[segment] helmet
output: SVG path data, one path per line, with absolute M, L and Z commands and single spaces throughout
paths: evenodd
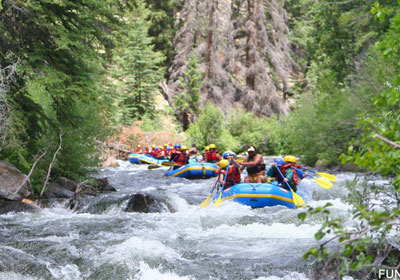
M 158 146 L 159 149 L 163 149 L 163 147 L 162 146 Z
M 182 150 L 187 150 L 189 149 L 185 146 L 182 146 L 181 150 L 184 151 Z
M 179 148 L 180 150 L 181 146 L 180 144 L 175 144 L 174 147 L 175 149 Z
M 156 146 L 155 148 L 154 146 L 154 150 L 156 150 L 156 151 L 160 149 Z
M 285 162 L 296 163 L 296 157 L 292 156 L 285 156 L 283 159 Z
M 206 146 L 205 149 L 205 151 L 209 151 L 209 146 Z
M 152 145 L 152 148 L 155 148 L 156 146 L 157 145 Z
M 136 146 L 139 148 L 141 148 L 141 145 L 139 144 Z
M 169 147 L 165 148 L 168 150 L 171 150 L 171 148 Z
M 215 144 L 210 144 L 209 147 L 209 149 L 216 149 L 216 148 Z
M 165 143 L 162 145 L 165 147 L 169 146 Z
M 227 159 L 225 158 L 229 157 L 234 155 L 232 153 L 228 151 L 229 152 L 225 152 L 223 155 L 223 159 Z
M 274 159 L 274 162 L 278 165 L 284 165 L 284 160 L 281 158 L 276 158 L 278 159 Z
M 229 161 L 225 159 L 224 159 L 219 162 L 219 166 L 221 169 L 227 167 L 229 163 Z

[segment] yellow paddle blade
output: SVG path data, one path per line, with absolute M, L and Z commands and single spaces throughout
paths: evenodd
M 163 167 L 159 165 L 151 165 L 149 166 L 148 167 L 149 170 L 155 169 Z
M 238 162 L 242 162 L 247 159 L 245 158 L 239 158 L 234 161 Z
M 221 196 L 222 198 L 222 193 L 221 191 L 217 200 L 214 205 L 214 207 L 219 206 L 217 205 L 221 204 L 222 201 Z
M 336 177 L 334 175 L 327 173 L 321 172 L 317 172 L 315 173 L 322 177 L 333 182 L 336 182 Z
M 210 201 L 211 196 L 211 192 L 206 199 L 201 203 L 200 208 L 203 208 L 208 206 Z
M 326 189 L 330 189 L 332 187 L 332 183 L 323 179 L 319 178 L 313 178 L 313 180 L 314 180 L 321 186 Z
M 164 166 L 175 166 L 176 164 L 172 162 L 162 162 L 161 165 Z
M 296 208 L 300 208 L 305 206 L 306 204 L 303 199 L 292 190 L 291 190 L 293 197 L 293 201 L 296 207 Z

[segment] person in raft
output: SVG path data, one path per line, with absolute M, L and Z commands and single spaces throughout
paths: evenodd
M 285 178 L 282 180 L 288 182 L 293 191 L 295 192 L 297 191 L 297 187 L 299 183 L 299 179 L 302 179 L 307 176 L 307 172 L 303 173 L 302 171 L 298 171 L 295 169 L 302 169 L 301 165 L 296 165 L 297 160 L 296 157 L 292 156 L 286 156 L 282 159 L 285 163 L 280 169 Z M 286 183 L 282 183 L 282 187 L 289 189 Z
M 263 159 L 262 155 L 257 153 L 255 147 L 250 145 L 247 151 L 248 153 L 248 158 L 244 160 L 245 161 L 239 163 L 240 165 L 240 171 L 242 172 L 244 168 L 247 168 L 248 176 L 244 180 L 245 183 L 265 183 L 267 180 L 265 176 L 265 170 L 266 166 Z
M 215 144 L 210 144 L 209 147 L 209 151 L 206 152 L 205 155 L 204 161 L 207 162 L 214 163 L 218 162 L 222 159 L 220 154 L 218 150 L 216 150 L 216 148 Z
M 234 156 L 232 152 L 225 152 L 223 155 L 223 159 L 229 160 L 231 164 L 230 165 L 229 170 L 232 170 L 233 174 L 234 182 L 235 184 L 241 182 L 241 175 L 240 168 L 239 164 L 235 161 Z M 217 174 L 219 174 L 218 172 L 217 170 Z
M 135 153 L 139 154 L 143 154 L 143 151 L 140 144 L 138 144 L 135 149 Z
M 282 167 L 285 163 L 282 158 L 276 158 L 278 159 L 274 159 L 274 162 L 268 170 L 267 173 L 267 177 L 268 181 L 273 180 L 271 181 L 275 180 L 279 182 L 277 183 L 283 183 L 283 179 L 277 169 L 278 168 L 281 170 Z
M 188 149 L 186 146 L 182 146 L 181 151 L 174 156 L 174 158 L 171 157 L 171 162 L 175 163 L 178 166 L 174 166 L 174 169 L 178 168 L 184 165 L 188 164 L 189 160 Z
M 180 144 L 176 144 L 175 143 L 174 148 L 171 154 L 170 158 L 170 162 L 174 161 L 172 160 L 174 159 L 181 154 L 181 146 Z
M 230 160 L 224 159 L 219 162 L 219 167 L 218 174 L 214 182 L 212 187 L 216 189 L 216 185 L 217 181 L 221 186 L 225 186 L 224 187 L 222 191 L 225 192 L 231 188 L 235 183 L 234 171 L 230 168 L 232 167 L 230 165 L 229 167 L 228 173 L 225 180 L 225 176 L 229 163 L 229 161 Z
M 196 145 L 197 144 L 192 144 L 192 147 L 189 151 L 189 155 L 192 156 L 196 156 L 198 152 Z

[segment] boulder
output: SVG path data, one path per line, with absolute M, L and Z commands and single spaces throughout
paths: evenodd
M 96 195 L 99 193 L 111 191 L 116 191 L 116 189 L 108 183 L 108 178 L 104 177 L 106 178 L 96 179 L 94 185 L 83 185 L 77 190 L 77 194 L 82 195 Z
M 114 167 L 112 168 L 120 167 L 119 163 L 118 162 L 115 158 L 111 157 L 110 157 L 103 163 L 103 167 Z
M 9 201 L 1 199 L 0 200 L 0 215 L 5 214 L 11 212 L 29 212 L 40 211 L 40 208 L 32 205 L 30 204 L 24 203 L 20 201 Z
M 76 187 L 78 185 L 72 181 L 68 179 L 64 178 L 61 177 L 56 180 L 55 181 L 48 184 L 44 193 L 44 197 L 48 199 L 63 199 L 70 198 L 74 196 Z
M 160 210 L 164 208 L 161 204 L 156 198 L 146 194 L 137 193 L 139 194 L 134 194 L 130 199 L 125 209 L 125 212 L 134 212 L 151 213 L 155 213 L 160 212 Z
M 12 164 L 4 161 L 0 161 L 0 198 L 7 200 L 20 200 L 25 197 L 31 197 L 33 193 L 29 180 L 26 181 L 26 182 L 17 194 L 14 194 L 25 180 L 26 180 L 27 176 L 20 171 Z

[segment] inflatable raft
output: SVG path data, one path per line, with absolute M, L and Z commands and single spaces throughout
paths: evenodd
M 130 163 L 139 164 L 148 164 L 157 165 L 161 165 L 162 162 L 169 161 L 166 159 L 156 159 L 148 155 L 138 154 L 129 154 L 128 159 Z
M 214 164 L 210 163 L 189 163 L 189 164 L 182 166 L 178 168 L 171 167 L 163 176 L 178 177 L 190 179 L 203 179 L 207 178 L 214 177 L 217 175 L 216 173 L 218 169 L 218 166 Z
M 221 195 L 222 201 L 231 199 L 236 202 L 249 206 L 253 208 L 260 208 L 270 206 L 282 205 L 292 209 L 296 208 L 293 199 L 291 191 L 285 189 L 279 186 L 277 182 L 273 182 L 271 183 L 254 184 L 252 183 L 240 183 L 233 186 Z M 214 200 L 218 198 L 218 194 L 215 194 Z

